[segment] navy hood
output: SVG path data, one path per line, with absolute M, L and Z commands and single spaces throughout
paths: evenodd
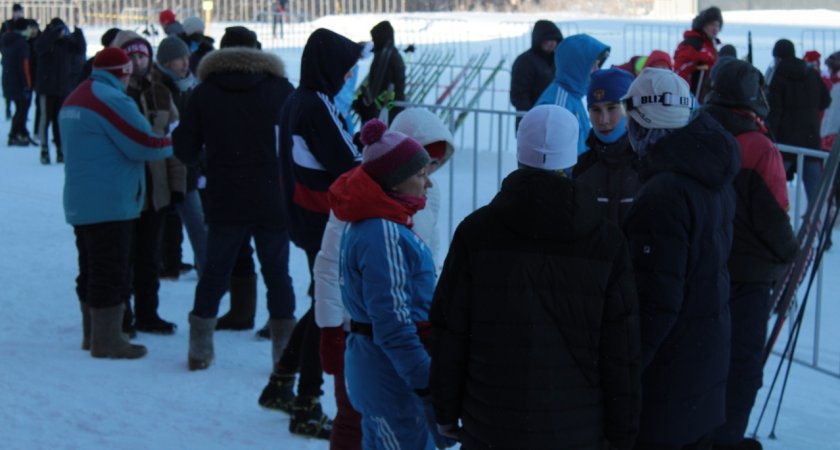
M 609 46 L 586 34 L 577 34 L 564 39 L 556 48 L 554 53 L 556 70 L 555 81 L 564 89 L 579 99 L 586 95 L 588 89 L 592 66 L 602 53 L 609 50 Z
M 301 63 L 301 77 L 300 86 L 322 92 L 333 98 L 340 91 L 344 84 L 344 76 L 357 62 L 362 53 L 363 46 L 352 41 L 330 30 L 319 28 L 314 31 L 308 39 L 303 51 Z
M 559 43 L 564 39 L 561 31 L 553 22 L 546 20 L 540 20 L 535 23 L 531 37 L 531 48 L 535 50 L 540 50 L 542 42 L 550 40 L 555 40 Z
M 370 32 L 374 47 L 373 51 L 378 52 L 382 49 L 390 45 L 394 45 L 395 40 L 393 28 L 389 21 L 382 21 L 373 27 Z

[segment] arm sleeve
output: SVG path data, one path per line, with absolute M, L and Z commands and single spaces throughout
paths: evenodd
M 527 62 L 522 54 L 516 60 L 512 67 L 510 93 L 510 99 L 511 103 L 517 111 L 527 111 L 531 109 L 530 91 L 533 86 L 534 79 L 532 71 L 528 70 Z
M 781 155 L 769 139 L 766 142 L 773 150 L 765 152 L 756 165 L 754 176 L 749 187 L 750 197 L 748 204 L 750 209 L 751 223 L 755 230 L 758 237 L 771 252 L 782 262 L 786 263 L 792 261 L 798 251 L 799 246 L 787 212 L 789 208 L 787 185 Z
M 775 139 L 778 139 L 778 132 L 781 122 L 782 110 L 784 107 L 784 82 L 777 77 L 773 77 L 769 87 L 768 103 L 769 107 L 769 112 L 767 122 L 768 127 Z
M 612 445 L 618 449 L 631 449 L 639 430 L 639 418 L 641 411 L 641 358 L 639 316 L 639 307 L 630 259 L 626 243 L 622 243 L 619 253 L 616 257 L 606 295 L 601 332 L 599 364 L 604 395 L 605 415 L 605 434 Z
M 818 73 L 816 77 L 820 82 L 820 108 L 819 106 L 820 111 L 824 111 L 831 105 L 832 99 L 828 90 L 822 80 Z
M 361 153 L 353 142 L 352 136 L 346 130 L 333 103 L 325 95 L 318 93 L 318 99 L 322 104 L 310 109 L 306 120 L 303 126 L 307 127 L 305 138 L 309 149 L 321 165 L 336 178 L 348 170 L 358 165 L 361 161 Z
M 120 150 L 128 159 L 140 161 L 165 159 L 172 156 L 172 144 L 170 138 L 160 137 L 154 134 L 148 121 L 139 110 L 135 102 L 129 97 L 124 95 L 114 99 L 114 113 L 112 119 L 104 119 L 111 121 L 111 126 L 105 127 L 106 133 L 117 145 Z
M 688 264 L 689 230 L 687 206 L 679 193 L 661 188 L 638 198 L 627 224 L 627 230 L 639 299 L 642 352 L 642 369 L 648 366 L 662 343 L 671 331 L 679 315 L 684 297 L 685 276 Z
M 175 157 L 166 158 L 167 174 L 168 182 L 170 190 L 184 194 L 186 193 L 186 166 Z
M 321 328 L 342 326 L 345 319 L 345 310 L 338 281 L 339 277 L 339 256 L 341 240 L 345 223 L 341 221 L 331 212 L 323 236 L 320 249 L 316 257 L 313 268 L 314 286 L 314 295 L 315 307 L 314 312 L 316 324 Z
M 471 277 L 469 273 L 468 254 L 462 243 L 460 231 L 456 231 L 439 280 L 433 299 L 430 316 L 433 329 L 432 352 L 432 363 L 430 381 L 435 412 L 438 423 L 445 424 L 456 424 L 459 418 L 466 384 L 468 356 L 470 341 Z
M 174 149 L 176 157 L 185 164 L 192 167 L 197 166 L 201 163 L 201 154 L 204 143 L 200 120 L 200 106 L 198 103 L 198 98 L 194 93 L 186 103 L 186 111 L 181 114 L 179 125 L 172 134 Z

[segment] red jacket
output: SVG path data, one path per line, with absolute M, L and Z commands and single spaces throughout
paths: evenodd
M 692 93 L 697 94 L 697 84 L 699 81 L 700 71 L 695 70 L 697 66 L 705 65 L 709 66 L 707 72 L 704 76 L 703 85 L 708 84 L 708 72 L 716 62 L 718 58 L 716 47 L 717 39 L 713 42 L 703 31 L 689 30 L 684 33 L 684 39 L 678 46 L 674 55 L 674 68 L 675 72 L 687 81 L 691 88 Z M 703 95 L 698 95 L 698 101 L 702 102 Z

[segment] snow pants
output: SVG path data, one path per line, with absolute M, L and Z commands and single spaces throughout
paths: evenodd
M 434 450 L 435 447 L 424 416 L 420 415 L 402 417 L 362 416 L 363 450 Z
M 88 304 L 92 308 L 106 308 L 119 305 L 123 300 L 121 295 L 129 281 L 129 261 L 133 236 L 134 220 L 109 222 L 84 225 L 74 225 L 78 254 L 79 274 L 76 280 L 76 290 L 80 302 Z
M 334 375 L 334 384 L 337 413 L 333 420 L 333 424 L 330 436 L 330 450 L 361 450 L 362 444 L 361 415 L 353 409 L 347 394 L 344 376 L 343 364 Z

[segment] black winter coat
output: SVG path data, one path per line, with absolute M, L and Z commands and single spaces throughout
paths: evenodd
M 0 38 L 0 52 L 2 52 L 2 86 L 4 97 L 8 99 L 15 100 L 22 98 L 27 92 L 31 92 L 31 82 L 29 70 L 30 49 L 26 39 L 22 34 L 14 31 L 10 31 L 3 34 Z
M 643 407 L 639 441 L 669 444 L 686 444 L 695 442 L 724 422 L 726 385 L 730 352 L 729 278 L 727 263 L 732 244 L 735 209 L 735 195 L 732 183 L 740 167 L 738 145 L 733 137 L 708 114 L 702 113 L 684 128 L 676 130 L 655 143 L 640 163 L 639 175 L 643 183 L 627 219 L 625 230 L 628 237 L 639 296 L 643 360 Z
M 186 111 L 189 98 L 194 90 L 181 91 L 170 77 L 162 72 L 155 63 L 152 68 L 151 76 L 154 83 L 158 83 L 166 87 L 170 93 L 174 104 L 179 113 L 179 117 L 183 117 Z M 204 160 L 203 153 L 199 163 L 187 166 L 186 185 L 187 192 L 197 189 L 198 179 L 204 171 Z
M 36 43 L 36 51 L 38 55 L 38 72 L 35 87 L 38 92 L 43 95 L 49 95 L 64 98 L 76 87 L 78 79 L 81 74 L 83 62 L 79 62 L 80 58 L 84 58 L 86 47 L 84 37 L 78 29 L 68 36 L 64 35 L 66 29 L 63 23 L 54 20 L 39 37 Z
M 395 46 L 394 30 L 388 21 L 378 23 L 371 31 L 374 47 L 373 52 L 374 56 L 367 79 L 367 86 L 370 93 L 375 99 L 380 97 L 388 91 L 389 85 L 393 85 L 394 100 L 399 101 L 405 101 L 405 65 L 401 56 Z M 389 123 L 404 108 L 394 107 L 389 112 Z M 373 114 L 364 114 L 361 118 L 363 123 L 380 115 L 378 110 Z M 372 108 L 370 112 L 373 113 L 376 108 Z
M 180 125 L 173 134 L 173 146 L 176 155 L 184 164 L 193 165 L 200 163 L 202 148 L 206 151 L 207 178 L 205 215 L 207 223 L 284 223 L 287 217 L 283 207 L 278 158 L 278 134 L 281 108 L 293 88 L 286 78 L 283 64 L 276 55 L 249 48 L 231 48 L 213 52 L 202 61 L 198 76 L 202 81 L 194 90 L 181 119 Z
M 830 95 L 817 71 L 808 67 L 803 60 L 791 56 L 781 60 L 773 72 L 769 87 L 769 107 L 768 126 L 776 142 L 784 144 L 815 149 L 821 149 L 820 127 L 821 123 L 820 112 L 829 107 L 831 100 Z M 788 174 L 790 179 L 796 169 L 796 158 L 794 154 L 782 153 L 786 163 L 791 164 Z
M 616 142 L 610 144 L 606 144 L 600 141 L 591 129 L 587 143 L 588 151 L 579 156 L 578 161 L 573 170 L 573 179 L 593 190 L 606 218 L 618 225 L 622 225 L 633 203 L 633 199 L 641 184 L 638 175 L 638 154 L 633 151 L 626 134 Z
M 430 318 L 433 328 L 431 385 L 437 421 L 444 424 L 463 422 L 461 440 L 465 449 L 601 449 L 606 440 L 619 449 L 631 448 L 637 433 L 640 408 L 640 357 L 638 307 L 626 242 L 619 228 L 603 218 L 590 190 L 560 176 L 532 169 L 519 169 L 507 177 L 493 202 L 468 216 L 457 228 L 433 300 Z
M 554 53 L 544 53 L 540 47 L 543 41 L 554 39 L 561 40 L 562 36 L 560 31 L 554 23 L 547 21 L 539 21 L 535 24 L 532 34 L 531 48 L 519 55 L 513 63 L 511 76 L 510 99 L 511 103 L 517 111 L 527 111 L 531 109 L 542 94 L 555 77 L 555 70 Z

